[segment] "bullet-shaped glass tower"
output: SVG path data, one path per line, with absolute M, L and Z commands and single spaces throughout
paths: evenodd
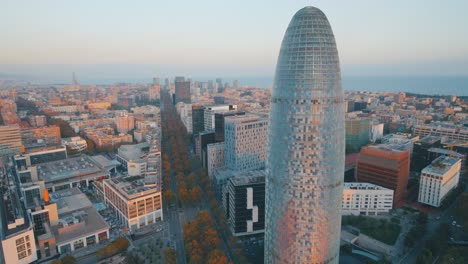
M 338 263 L 341 217 L 341 206 L 345 151 L 344 102 L 338 53 L 332 29 L 325 15 L 318 8 L 306 7 L 297 12 L 292 19 L 286 31 L 279 54 L 271 101 L 266 187 L 266 200 L 265 263 Z

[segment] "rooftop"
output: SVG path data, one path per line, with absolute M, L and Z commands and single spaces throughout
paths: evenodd
M 81 192 L 78 188 L 69 189 L 52 193 L 50 195 L 50 201 L 57 204 L 58 215 L 66 214 L 83 209 L 92 207 L 92 204 L 85 194 Z
M 140 176 L 136 176 L 132 177 L 118 177 L 111 179 L 105 180 L 105 183 L 115 190 L 118 193 L 123 196 L 128 200 L 134 199 L 139 197 L 148 195 L 153 194 L 158 192 L 158 189 L 155 187 L 150 187 L 145 184 L 145 178 Z
M 59 221 L 59 225 L 55 226 L 52 228 L 56 238 L 56 243 L 59 244 L 72 241 L 78 238 L 85 237 L 96 233 L 100 231 L 104 232 L 109 229 L 109 226 L 102 217 L 103 216 L 99 215 L 94 207 L 91 207 L 76 211 L 73 213 L 62 216 L 60 216 Z
M 90 156 L 91 159 L 97 163 L 99 167 L 103 169 L 108 169 L 121 164 L 114 160 L 110 160 L 104 156 L 102 155 L 96 155 L 94 156 Z
M 447 149 L 437 148 L 429 148 L 428 151 L 431 152 L 442 154 L 448 156 L 451 154 L 452 156 L 453 157 L 461 159 L 465 157 L 464 155 L 459 153 L 455 151 L 451 151 Z
M 365 190 L 392 190 L 381 186 L 370 183 L 358 182 L 346 182 L 348 183 L 344 183 L 344 189 L 348 189 Z
M 139 161 L 144 159 L 147 155 L 143 150 L 148 149 L 149 151 L 150 143 L 146 142 L 142 142 L 142 143 L 130 145 L 123 145 L 119 147 L 118 151 L 118 155 L 122 158 L 128 161 Z
M 422 172 L 427 173 L 433 174 L 442 175 L 449 171 L 453 166 L 459 162 L 461 162 L 459 158 L 445 156 L 441 156 L 437 158 L 433 161 L 433 162 L 422 170 Z
M 12 174 L 7 175 L 3 174 L 0 170 L 0 176 L 2 181 L 0 186 L 3 197 L 2 205 L 1 209 L 1 224 L 0 229 L 1 239 L 2 239 L 16 233 L 25 231 L 31 227 L 28 216 L 23 209 L 16 187 L 14 178 Z
M 422 138 L 418 141 L 419 143 L 428 144 L 433 144 L 442 139 L 440 138 L 442 137 L 437 136 L 433 136 L 430 135 L 426 136 Z
M 388 152 L 399 153 L 407 151 L 403 145 L 399 144 L 396 144 L 388 143 L 386 144 L 370 145 L 366 147 L 370 149 L 385 151 Z
M 230 179 L 234 186 L 239 186 L 251 184 L 264 184 L 265 182 L 265 178 L 266 174 L 265 170 L 254 170 L 256 171 L 252 171 L 242 172 L 237 174 L 232 178 Z
M 37 165 L 37 169 L 39 177 L 47 183 L 52 182 L 56 182 L 65 181 L 70 178 L 87 176 L 92 174 L 93 175 L 101 173 L 107 173 L 107 171 L 104 172 L 96 160 L 88 156 L 83 155 L 78 157 L 70 158 L 63 160 L 48 162 Z
M 238 124 L 254 122 L 263 121 L 267 121 L 269 120 L 258 115 L 252 114 L 245 114 L 247 115 L 242 115 L 226 116 L 225 120 L 225 124 L 232 123 Z

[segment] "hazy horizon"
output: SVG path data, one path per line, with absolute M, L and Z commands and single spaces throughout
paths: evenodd
M 248 1 L 222 2 L 211 0 L 181 3 L 164 1 L 140 1 L 136 3 L 123 1 L 81 1 L 75 2 L 46 0 L 29 2 L 17 1 L 7 1 L 0 9 L 2 41 L 0 45 L 0 72 L 5 74 L 30 75 L 47 79 L 60 79 L 74 72 L 83 79 L 95 74 L 110 76 L 140 78 L 142 70 L 146 75 L 172 76 L 176 75 L 197 76 L 273 76 L 282 37 L 292 16 L 302 7 L 312 5 L 321 9 L 327 16 L 334 31 L 344 75 L 468 75 L 468 30 L 465 12 L 468 8 L 468 1 L 457 0 L 445 2 L 435 0 L 393 1 L 386 2 L 366 0 L 346 1 L 321 0 L 313 1 Z

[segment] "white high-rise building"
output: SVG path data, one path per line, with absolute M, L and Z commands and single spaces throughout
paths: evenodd
M 215 106 L 209 106 L 205 107 L 204 112 L 204 127 L 205 131 L 212 130 L 216 129 L 215 128 L 215 113 L 227 112 L 228 111 L 233 110 L 237 110 L 237 105 L 219 105 Z
M 225 153 L 224 157 L 225 167 L 231 170 L 240 171 L 264 169 L 265 168 L 268 126 L 268 120 L 257 115 L 249 114 L 248 115 L 230 116 L 225 118 Z
M 439 207 L 446 196 L 450 191 L 458 186 L 461 166 L 461 160 L 457 158 L 445 156 L 440 156 L 429 165 L 422 170 L 420 179 L 420 183 L 418 201 L 421 203 L 427 204 L 435 207 Z
M 192 122 L 192 104 L 188 104 L 183 102 L 180 102 L 176 104 L 176 109 L 180 117 L 182 122 L 186 128 L 187 132 L 187 133 L 191 134 L 193 132 L 192 127 L 193 129 Z
M 387 213 L 392 209 L 393 199 L 393 190 L 369 183 L 354 182 L 352 183 L 344 183 L 342 206 L 342 215 L 377 215 Z

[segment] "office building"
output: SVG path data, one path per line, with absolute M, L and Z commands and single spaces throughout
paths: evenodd
M 409 151 L 395 145 L 380 144 L 382 145 L 376 145 L 363 147 L 359 155 L 356 167 L 356 178 L 358 182 L 363 182 L 375 184 L 392 190 L 394 191 L 393 207 L 397 208 L 401 207 L 405 202 L 405 193 L 408 181 L 410 160 Z
M 150 143 L 146 142 L 143 142 L 138 144 L 132 145 L 123 145 L 119 147 L 118 152 L 116 156 L 117 161 L 119 161 L 122 166 L 126 169 L 129 176 L 134 176 L 143 175 L 146 173 L 147 163 L 147 154 L 149 151 Z
M 418 141 L 413 144 L 413 154 L 411 162 L 411 170 L 419 172 L 424 168 L 430 164 L 435 158 L 429 156 L 429 149 L 440 148 L 442 147 L 441 141 L 441 137 L 437 136 L 424 136 Z
M 268 128 L 268 120 L 257 115 L 249 114 L 247 115 L 239 115 L 226 117 L 224 123 L 225 144 L 224 159 L 226 168 L 237 171 L 243 171 L 263 169 L 265 168 L 267 142 Z
M 73 251 L 104 242 L 105 240 L 109 239 L 109 231 L 110 227 L 102 217 L 96 210 L 88 197 L 77 188 L 65 190 L 50 194 L 50 202 L 46 202 L 46 205 L 51 204 L 56 204 L 55 208 L 56 212 L 54 212 L 54 207 L 49 208 L 49 215 L 57 214 L 57 216 L 51 217 L 48 224 L 45 225 L 45 232 L 38 237 L 39 242 L 42 240 L 50 241 L 52 236 L 59 254 L 68 254 Z M 45 243 L 38 243 L 46 245 L 41 246 L 42 251 L 46 251 L 48 246 Z
M 230 116 L 239 115 L 245 115 L 245 112 L 241 111 L 227 111 L 229 112 L 215 113 L 215 138 L 216 142 L 224 142 L 224 132 L 225 118 Z
M 0 156 L 2 156 L 20 153 L 22 149 L 22 144 L 19 125 L 9 125 L 5 126 L 0 126 Z
M 207 145 L 210 144 L 215 143 L 215 133 L 212 129 L 212 131 L 204 131 L 198 134 L 197 145 L 197 154 L 200 158 L 202 162 L 202 166 L 207 169 Z
M 297 12 L 292 19 L 285 34 L 281 47 L 271 96 L 269 138 L 266 186 L 265 263 L 338 263 L 340 242 L 341 206 L 345 160 L 345 144 L 344 95 L 341 85 L 341 78 L 338 54 L 332 30 L 326 17 L 318 8 L 306 7 Z
M 87 144 L 86 140 L 78 136 L 75 137 L 66 138 L 62 138 L 61 140 L 61 144 L 67 148 L 67 152 L 70 153 L 75 153 L 73 154 L 80 153 L 86 151 L 88 147 Z
M 176 109 L 184 126 L 185 127 L 188 134 L 192 134 L 193 125 L 192 124 L 193 119 L 192 114 L 192 106 L 191 104 L 187 104 L 183 102 L 178 102 L 176 105 Z
M 460 159 L 461 161 L 460 177 L 464 177 L 466 172 L 466 168 L 465 167 L 467 156 L 454 150 L 450 151 L 449 149 L 445 148 L 431 148 L 427 150 L 427 159 L 432 161 L 425 165 L 427 166 L 440 156 L 450 156 L 454 158 Z
M 371 123 L 370 128 L 370 140 L 372 143 L 376 143 L 375 142 L 383 137 L 384 125 L 385 124 L 381 123 L 377 122 L 378 123 Z
M 0 235 L 4 261 L 5 264 L 27 264 L 36 261 L 38 258 L 36 250 L 36 245 L 33 228 L 33 223 L 26 211 L 22 207 L 19 195 L 15 184 L 15 180 L 12 175 L 3 174 L 3 167 L 0 170 L 2 196 L 3 196 L 1 215 L 1 221 Z
M 186 81 L 184 77 L 176 77 L 175 80 L 175 104 L 179 102 L 183 102 L 189 104 L 191 103 L 190 84 L 190 81 Z
M 439 122 L 433 122 L 429 124 L 418 124 L 413 127 L 413 135 L 417 135 L 421 137 L 428 136 L 433 136 L 446 137 L 450 139 L 464 142 L 468 142 L 468 128 L 464 126 L 460 125 L 453 125 L 445 123 Z
M 105 203 L 115 211 L 117 219 L 132 232 L 144 226 L 152 224 L 163 219 L 161 192 L 154 188 L 146 186 L 144 180 L 132 177 L 118 177 L 112 179 L 104 180 L 104 191 Z
M 265 224 L 265 170 L 258 170 L 239 173 L 234 177 L 230 178 L 225 188 L 223 200 L 223 206 L 227 216 L 228 224 L 233 235 L 238 236 L 261 234 L 264 232 Z
M 115 172 L 115 164 L 103 156 L 102 155 L 94 156 L 83 156 L 85 155 L 76 157 L 53 161 L 45 162 L 35 165 L 28 164 L 24 156 L 15 156 L 15 162 L 18 169 L 18 174 L 20 178 L 24 183 L 37 181 L 43 181 L 44 188 L 49 190 L 50 192 L 54 192 L 75 187 L 88 187 L 90 183 L 96 180 L 100 180 L 108 177 Z
M 215 106 L 206 106 L 204 109 L 204 130 L 207 131 L 214 130 L 215 128 L 215 113 L 220 113 L 230 111 L 237 110 L 237 105 L 219 105 Z
M 200 132 L 204 131 L 205 126 L 204 117 L 204 106 L 198 105 L 192 105 L 192 132 L 194 136 L 198 135 Z
M 432 163 L 422 170 L 421 174 L 418 198 L 418 202 L 437 207 L 441 206 L 443 201 L 450 192 L 452 190 L 458 186 L 461 164 L 461 160 L 457 158 L 445 156 L 441 156 L 433 161 Z
M 43 163 L 67 159 L 67 152 L 66 147 L 62 146 L 57 146 L 55 147 L 46 147 L 41 149 L 37 149 L 27 152 L 23 154 L 17 155 L 14 158 L 17 166 L 21 168 L 22 166 L 27 167 L 37 165 Z
M 365 117 L 347 116 L 345 121 L 346 141 L 346 153 L 354 153 L 358 152 L 361 148 L 369 143 L 370 139 L 370 119 Z
M 419 136 L 411 136 L 411 134 L 398 133 L 396 134 L 389 134 L 381 138 L 381 143 L 386 144 L 394 144 L 402 146 L 403 150 L 408 150 L 410 154 L 411 157 L 413 153 L 414 143 L 418 141 L 419 141 Z
M 344 183 L 342 206 L 342 215 L 379 215 L 388 213 L 392 209 L 393 203 L 393 190 L 369 183 L 357 182 L 350 182 L 348 183 Z
M 207 147 L 207 172 L 210 179 L 214 178 L 213 177 L 214 169 L 222 167 L 224 164 L 224 153 L 225 147 L 224 142 L 219 142 L 221 143 L 216 143 L 208 144 Z

